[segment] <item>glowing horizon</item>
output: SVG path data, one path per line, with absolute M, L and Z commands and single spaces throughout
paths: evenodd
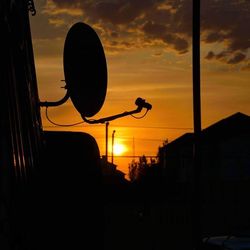
M 74 0 L 74 4 L 64 0 L 41 0 L 36 3 L 37 15 L 30 18 L 32 29 L 32 35 L 40 100 L 60 100 L 64 95 L 65 91 L 61 82 L 63 78 L 62 56 L 64 40 L 68 30 L 73 23 L 81 21 L 88 23 L 96 30 L 103 44 L 106 55 L 108 70 L 108 87 L 105 103 L 94 119 L 112 115 L 134 109 L 136 97 L 141 97 L 151 103 L 153 107 L 146 117 L 140 120 L 129 117 L 116 120 L 110 123 L 109 140 L 111 146 L 111 130 L 116 129 L 116 138 L 121 139 L 123 144 L 127 147 L 126 155 L 156 155 L 159 147 L 166 140 L 171 141 L 187 132 L 192 132 L 193 122 L 191 32 L 192 27 L 190 17 L 191 5 L 189 0 L 177 4 L 177 1 L 141 1 L 136 5 L 132 0 L 124 7 L 124 1 L 118 0 L 114 1 L 106 0 L 102 1 L 102 6 L 107 4 L 111 8 L 102 8 L 92 0 L 88 1 Z M 234 113 L 241 112 L 250 115 L 250 49 L 248 28 L 250 4 L 245 1 L 224 1 L 204 0 L 201 4 L 202 19 L 201 40 L 201 90 L 202 112 L 202 129 Z M 55 127 L 50 125 L 41 111 L 44 129 L 80 131 L 91 134 L 97 141 L 101 155 L 105 155 L 105 125 L 92 126 L 86 125 L 68 128 Z M 66 124 L 78 122 L 82 119 L 69 101 L 60 107 L 49 109 L 50 118 L 57 123 Z M 129 160 L 116 157 L 115 161 L 119 169 L 127 173 Z M 112 7 L 116 8 L 118 13 L 112 13 Z

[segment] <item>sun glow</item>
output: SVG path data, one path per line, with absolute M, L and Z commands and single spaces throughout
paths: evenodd
M 115 153 L 113 154 L 118 156 L 124 154 L 127 150 L 126 146 L 123 144 L 119 143 L 115 143 L 114 146 L 113 150 L 114 150 L 113 152 Z

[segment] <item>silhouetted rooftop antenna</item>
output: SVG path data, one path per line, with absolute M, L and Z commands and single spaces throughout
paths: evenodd
M 83 121 L 90 124 L 103 123 L 119 118 L 130 115 L 139 119 L 144 117 L 148 111 L 152 109 L 152 105 L 148 103 L 142 98 L 137 98 L 135 103 L 138 107 L 133 110 L 96 120 L 88 119 L 98 113 L 103 105 L 105 99 L 107 88 L 107 67 L 105 55 L 100 39 L 94 30 L 88 25 L 79 21 L 71 27 L 65 39 L 63 60 L 65 80 L 66 86 L 65 85 L 66 93 L 65 95 L 61 100 L 53 102 L 40 102 L 40 107 L 45 107 L 58 106 L 66 102 L 70 97 L 74 106 L 81 115 Z M 146 110 L 145 114 L 139 118 L 132 115 L 141 112 L 144 107 Z

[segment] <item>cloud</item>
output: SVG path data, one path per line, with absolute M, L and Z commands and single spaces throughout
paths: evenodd
M 127 24 L 134 21 L 137 18 L 144 13 L 149 11 L 156 6 L 160 2 L 163 0 L 142 0 L 144 1 L 138 0 L 106 0 L 100 1 L 92 0 L 86 1 L 76 0 L 70 1 L 62 0 L 53 0 L 53 3 L 57 5 L 59 9 L 60 8 L 70 8 L 75 7 L 79 8 L 79 7 L 83 9 L 85 14 L 90 19 L 100 20 L 112 23 L 113 24 Z
M 207 55 L 206 54 L 205 59 L 210 60 L 214 58 L 215 56 L 214 52 L 213 51 L 209 51 Z
M 188 52 L 190 48 L 192 36 L 192 0 L 104 0 L 100 1 L 92 0 L 85 1 L 81 0 L 48 0 L 46 11 L 47 15 L 59 15 L 63 13 L 69 15 L 82 14 L 82 19 L 92 25 L 100 25 L 104 31 L 103 36 L 106 36 L 105 40 L 111 39 L 113 43 L 113 49 L 115 43 L 120 47 L 122 41 L 131 43 L 130 39 L 137 41 L 142 45 L 154 44 L 155 41 L 161 41 L 165 46 L 181 54 Z M 248 26 L 250 22 L 250 0 L 203 0 L 201 3 L 201 32 L 203 45 L 210 44 L 220 44 L 224 47 L 220 54 L 212 51 L 207 54 L 206 59 L 213 60 L 218 60 L 225 63 L 233 64 L 241 63 L 248 60 L 250 44 L 250 34 L 248 31 Z M 139 46 L 134 43 L 135 47 Z
M 225 38 L 224 34 L 223 34 L 219 32 L 216 32 L 212 31 L 210 32 L 205 36 L 204 41 L 207 43 L 209 43 L 222 42 Z
M 149 21 L 145 23 L 142 27 L 142 29 L 147 35 L 152 37 L 153 38 L 159 38 L 163 39 L 162 38 L 166 32 L 167 31 L 167 27 L 164 25 L 152 22 L 153 21 Z
M 246 59 L 246 55 L 240 52 L 232 53 L 227 52 L 229 51 L 223 51 L 217 54 L 216 55 L 213 51 L 209 51 L 205 57 L 205 59 L 210 60 L 215 59 L 226 62 L 228 64 L 237 64 L 242 62 Z
M 246 64 L 249 56 L 250 40 L 250 34 L 246 31 L 249 29 L 250 17 L 250 2 L 246 0 L 238 1 L 240 0 L 234 0 L 228 1 L 224 0 L 216 1 L 208 0 L 203 2 L 202 14 L 201 18 L 202 22 L 202 27 L 203 33 L 207 33 L 203 38 L 204 43 L 222 43 L 225 49 L 219 53 L 215 55 L 215 53 L 211 51 L 207 54 L 206 59 L 210 60 L 213 59 L 222 61 L 228 64 L 236 64 L 245 62 Z
M 61 26 L 65 24 L 65 20 L 61 18 L 50 18 L 48 19 L 49 23 L 50 24 L 51 24 L 57 27 Z
M 240 52 L 236 54 L 226 62 L 229 64 L 237 64 L 243 61 L 246 57 L 246 55 L 242 53 L 240 53 Z
M 54 15 L 52 16 L 64 14 L 71 16 L 80 16 L 84 13 L 82 13 L 82 9 L 79 1 L 77 0 L 71 0 L 70 2 L 66 2 L 62 1 L 60 5 L 60 8 L 58 8 L 58 6 L 56 2 L 52 0 L 47 0 L 44 6 L 43 5 L 43 9 L 42 13 L 45 14 Z

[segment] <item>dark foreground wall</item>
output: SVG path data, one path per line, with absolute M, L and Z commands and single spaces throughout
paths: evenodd
M 87 246 L 92 246 L 88 249 L 96 249 L 102 246 L 103 219 L 101 179 L 101 174 L 99 150 L 94 138 L 85 133 L 73 132 L 47 132 L 44 133 L 45 152 L 44 153 L 44 161 L 39 175 L 38 188 L 37 210 L 39 215 L 38 220 L 39 227 L 37 230 L 38 234 L 37 241 L 41 243 L 39 249 L 46 249 L 47 244 L 53 249 L 60 249 L 63 247 L 70 249 L 83 249 Z
M 28 1 L 24 0 L 0 0 L 0 28 L 1 32 L 0 47 L 0 146 L 0 249 L 26 249 L 29 238 L 29 231 L 33 230 L 30 225 L 30 215 L 33 211 L 32 198 L 32 180 L 36 171 L 39 167 L 41 144 L 41 126 L 40 113 L 35 72 L 31 39 L 30 35 L 29 20 Z

